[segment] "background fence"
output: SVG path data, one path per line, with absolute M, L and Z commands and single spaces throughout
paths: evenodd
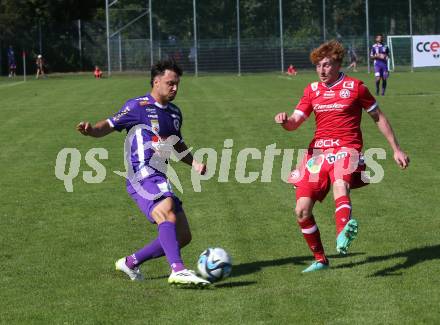
M 69 25 L 43 24 L 32 26 L 12 40 L 2 40 L 2 72 L 6 71 L 5 54 L 8 43 L 15 47 L 17 54 L 23 50 L 27 51 L 30 70 L 34 69 L 32 62 L 37 54 L 42 53 L 46 59 L 50 71 L 70 71 L 91 70 L 95 64 L 110 72 L 129 71 L 148 71 L 152 61 L 171 56 L 179 61 L 186 71 L 202 73 L 221 72 L 243 73 L 285 70 L 289 63 L 300 69 L 311 68 L 308 56 L 310 50 L 325 40 L 336 38 L 356 51 L 361 66 L 368 67 L 368 46 L 372 44 L 375 34 L 380 33 L 387 35 L 412 34 L 440 34 L 440 0 L 354 0 L 350 2 L 339 0 L 179 0 L 102 0 L 108 4 L 108 11 L 103 7 L 93 21 L 72 21 Z M 397 46 L 396 66 L 409 64 L 410 47 L 403 39 Z

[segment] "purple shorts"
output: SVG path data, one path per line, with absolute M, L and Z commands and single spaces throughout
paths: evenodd
M 174 194 L 166 177 L 160 175 L 156 175 L 143 180 L 139 184 L 137 188 L 130 185 L 127 186 L 127 191 L 132 199 L 134 200 L 139 208 L 151 223 L 155 223 L 154 219 L 152 218 L 151 213 L 157 204 L 158 204 L 167 197 L 171 197 L 174 202 L 174 211 L 176 214 L 183 211 L 182 203 L 178 197 Z
M 387 78 L 389 73 L 387 63 L 382 61 L 376 61 L 374 65 L 375 77 L 381 77 L 385 79 Z

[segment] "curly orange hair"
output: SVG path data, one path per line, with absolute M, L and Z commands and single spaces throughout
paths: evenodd
M 337 62 L 342 63 L 345 54 L 345 50 L 341 43 L 335 40 L 331 40 L 322 44 L 317 48 L 316 48 L 311 52 L 310 57 L 311 62 L 315 65 L 319 63 L 318 62 L 327 57 L 331 58 Z

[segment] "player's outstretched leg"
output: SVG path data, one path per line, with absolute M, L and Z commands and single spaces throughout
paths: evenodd
M 140 265 L 149 260 L 165 256 L 165 253 L 158 237 L 134 253 L 119 260 L 115 263 L 117 270 L 125 273 L 133 280 L 142 280 L 143 277 L 139 269 Z M 179 243 L 179 247 L 182 248 L 191 242 L 191 234 L 188 222 L 185 214 L 182 209 L 177 215 L 176 226 L 177 238 Z M 123 265 L 121 260 L 125 260 Z
M 168 197 L 163 200 L 156 206 L 151 214 L 156 223 L 158 224 L 159 240 L 172 271 L 172 272 L 168 279 L 168 283 L 172 284 L 188 286 L 195 286 L 202 287 L 210 284 L 211 283 L 199 277 L 192 271 L 186 269 L 181 257 L 179 244 L 177 239 L 176 228 L 176 216 L 174 212 L 174 203 L 172 198 Z
M 352 242 L 356 237 L 357 233 L 357 224 L 356 220 L 351 222 L 351 201 L 349 195 L 343 195 L 335 199 L 335 218 L 337 239 L 336 240 L 336 250 L 341 254 L 346 254 L 349 247 Z
M 314 202 L 311 198 L 302 197 L 297 200 L 295 211 L 297 217 L 297 221 L 300 227 L 302 233 L 308 245 L 314 256 L 315 260 L 309 267 L 302 271 L 302 273 L 312 272 L 326 269 L 330 266 L 327 258 L 325 255 L 324 249 L 321 241 L 319 229 L 311 212 Z
M 358 226 L 357 221 L 351 218 L 351 213 L 352 209 L 351 202 L 349 194 L 349 187 L 348 183 L 336 180 L 333 185 L 333 189 L 335 200 L 335 212 L 336 234 L 337 234 L 336 241 L 336 250 L 341 254 L 347 254 L 348 249 L 355 238 L 356 238 L 358 230 Z
M 336 232 L 337 236 L 344 228 L 346 224 L 347 224 L 351 217 L 351 201 L 349 196 L 348 195 L 344 195 L 335 199 L 335 216 Z
M 177 241 L 175 225 L 174 223 L 168 221 L 164 221 L 159 226 L 159 238 L 167 259 L 171 267 L 172 272 L 168 279 L 168 283 L 173 284 L 180 285 L 201 286 L 205 286 L 210 284 L 209 282 L 199 277 L 191 270 L 187 270 L 183 263 L 180 253 L 180 249 Z
M 142 263 L 148 260 L 159 257 L 164 256 L 164 252 L 160 243 L 159 238 L 157 238 L 136 252 L 130 255 L 120 259 L 115 263 L 116 267 L 116 270 L 121 271 L 125 273 L 129 276 L 131 280 L 135 280 L 139 281 L 145 279 L 141 273 L 139 268 Z
M 329 263 L 324 251 L 320 236 L 320 233 L 313 216 L 310 217 L 302 221 L 298 221 L 298 225 L 299 224 L 304 237 L 310 249 L 314 255 L 315 261 L 308 267 L 301 272 L 306 273 L 327 269 L 329 267 Z

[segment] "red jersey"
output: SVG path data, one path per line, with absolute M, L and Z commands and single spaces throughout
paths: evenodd
M 102 71 L 99 69 L 95 69 L 94 71 L 94 75 L 96 78 L 100 78 L 102 75 Z
M 348 147 L 361 151 L 363 144 L 362 135 L 360 126 L 362 113 L 362 109 L 368 112 L 375 110 L 378 107 L 376 101 L 362 81 L 347 76 L 341 72 L 339 77 L 333 84 L 329 85 L 322 82 L 313 82 L 305 88 L 303 96 L 295 109 L 295 113 L 301 114 L 304 118 L 308 118 L 313 111 L 315 115 L 316 130 L 312 141 L 308 148 L 315 148 L 324 149 L 329 148 Z
M 296 70 L 293 66 L 289 66 L 287 70 L 287 74 L 292 75 L 296 74 Z

